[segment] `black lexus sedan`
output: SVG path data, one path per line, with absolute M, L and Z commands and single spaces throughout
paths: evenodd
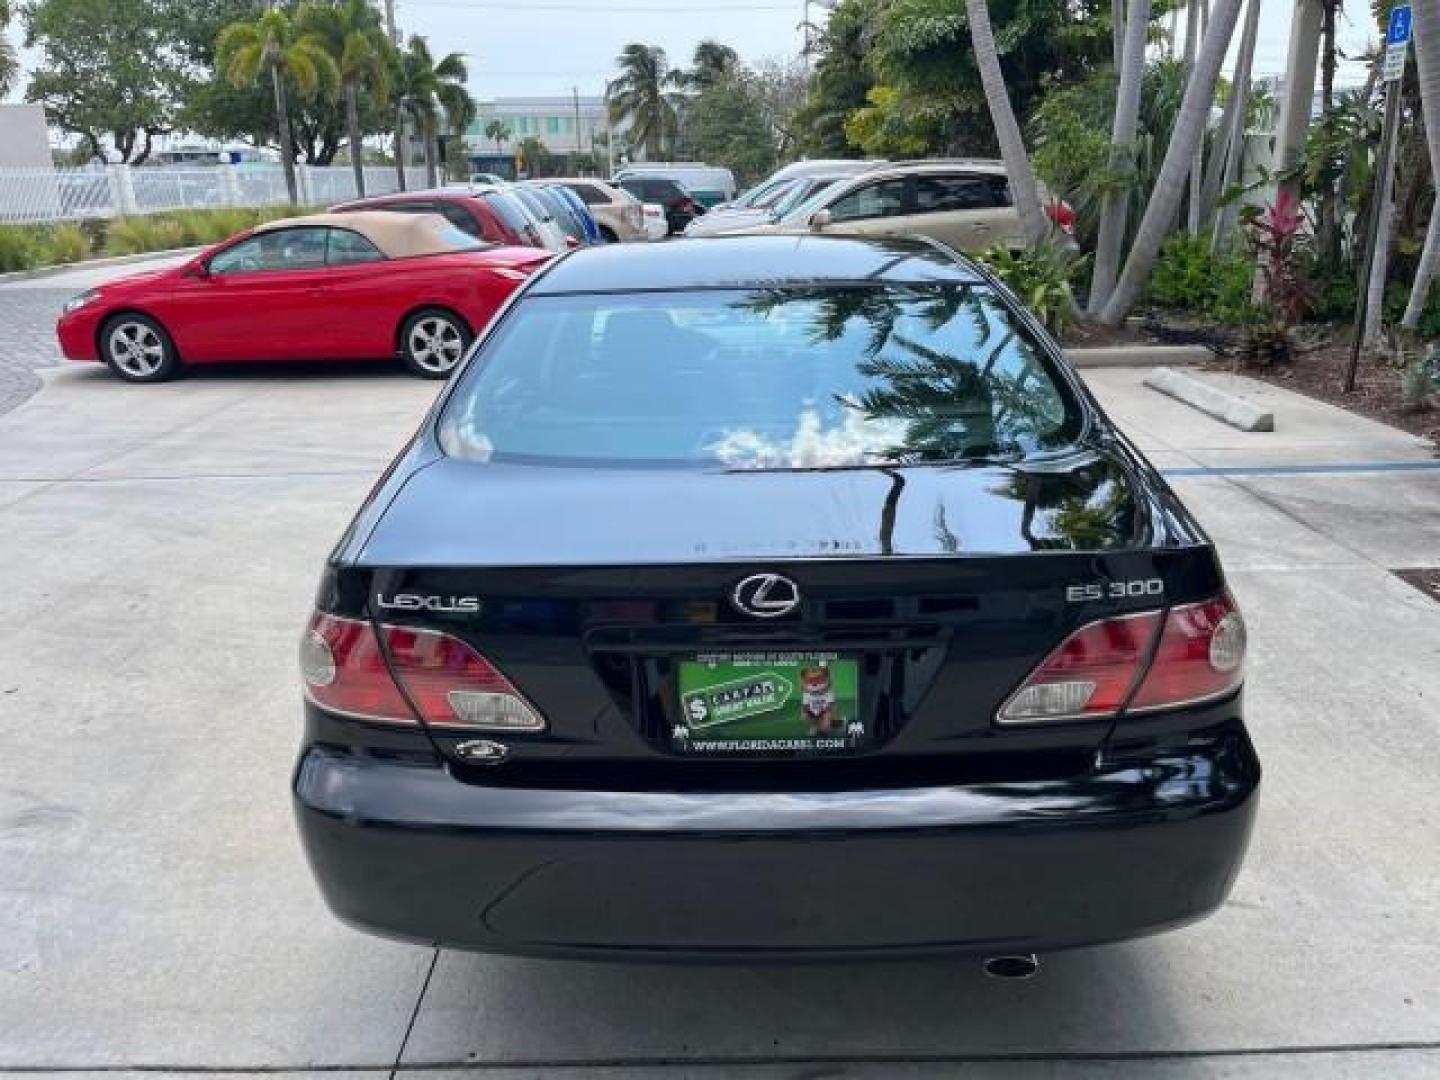
M 304 847 L 329 905 L 345 921 L 380 934 L 483 951 L 620 958 L 810 958 L 965 953 L 1002 957 L 1139 936 L 1198 920 L 1223 902 L 1244 858 L 1261 771 L 1241 717 L 1245 630 L 1210 541 L 1151 466 L 1108 420 L 1037 322 L 981 266 L 928 242 L 760 235 L 684 245 L 613 245 L 569 254 L 528 280 L 485 333 L 333 551 L 301 649 L 307 728 L 293 787 Z

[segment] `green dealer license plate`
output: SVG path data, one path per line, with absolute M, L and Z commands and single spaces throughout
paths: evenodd
M 858 749 L 868 741 L 869 733 L 859 711 L 859 660 L 825 652 L 708 653 L 678 664 L 679 717 L 672 730 L 672 742 L 677 751 L 695 754 L 793 753 L 842 753 Z

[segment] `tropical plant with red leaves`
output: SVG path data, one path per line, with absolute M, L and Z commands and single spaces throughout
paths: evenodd
M 1313 306 L 1316 293 L 1302 265 L 1301 248 L 1308 241 L 1304 228 L 1305 219 L 1297 196 L 1282 186 L 1274 203 L 1246 215 L 1246 234 L 1261 274 L 1267 306 L 1274 322 L 1288 329 L 1302 320 Z

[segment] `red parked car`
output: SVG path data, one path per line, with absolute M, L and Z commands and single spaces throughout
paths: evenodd
M 472 339 L 516 287 L 551 256 L 531 247 L 499 247 L 482 244 L 438 216 L 368 212 L 283 219 L 237 235 L 178 267 L 133 275 L 79 294 L 67 303 L 56 327 L 63 353 L 71 360 L 105 362 L 118 377 L 133 382 L 157 382 L 173 377 L 183 366 L 235 361 L 401 358 L 417 376 L 444 379 L 461 358 Z
M 464 191 L 454 190 L 404 192 L 355 200 L 331 207 L 331 212 L 346 213 L 364 210 L 382 210 L 417 214 L 438 213 L 461 230 L 478 239 L 504 245 L 531 246 L 563 252 L 565 247 L 547 243 L 542 225 L 513 193 L 496 188 L 473 188 Z

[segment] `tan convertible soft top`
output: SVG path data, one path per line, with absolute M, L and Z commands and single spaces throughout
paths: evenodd
M 490 246 L 463 233 L 441 215 L 432 213 L 417 213 L 371 210 L 342 213 L 324 213 L 277 220 L 256 227 L 256 233 L 303 226 L 319 226 L 349 229 L 365 237 L 388 258 L 399 258 L 478 250 Z

